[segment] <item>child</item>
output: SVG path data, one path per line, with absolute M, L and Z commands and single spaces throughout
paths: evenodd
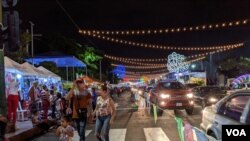
M 32 123 L 34 127 L 38 125 L 38 124 L 42 122 L 40 121 L 41 119 L 39 117 L 38 111 L 36 109 L 33 113 L 32 119 Z
M 57 128 L 56 135 L 59 136 L 59 140 L 62 141 L 71 141 L 73 136 L 74 136 L 74 129 L 70 124 L 70 117 L 66 116 L 64 116 L 61 123 L 61 126 Z

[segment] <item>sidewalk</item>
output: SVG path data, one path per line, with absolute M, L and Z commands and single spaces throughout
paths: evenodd
M 10 141 L 26 141 L 31 139 L 44 133 L 46 131 L 38 127 L 33 127 L 32 123 L 29 119 L 28 121 L 18 122 L 17 122 L 16 126 L 17 124 L 17 130 L 13 133 L 9 133 L 4 136 Z M 50 121 L 48 121 L 47 125 L 50 127 L 57 124 L 55 123 L 57 122 Z
M 7 138 L 11 138 L 20 134 L 24 132 L 33 128 L 32 122 L 30 120 L 28 121 L 18 122 L 16 123 L 17 127 L 17 130 L 13 133 L 9 133 L 4 136 Z

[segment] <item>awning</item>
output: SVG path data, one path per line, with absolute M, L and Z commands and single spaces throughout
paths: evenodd
M 5 56 L 4 59 L 5 70 L 8 72 L 22 74 L 22 75 L 27 74 L 28 74 L 28 73 L 25 68 L 24 68 L 18 63 L 14 61 L 8 57 Z
M 35 76 L 43 77 L 47 77 L 47 75 L 42 71 L 36 68 L 27 62 L 26 62 L 21 65 L 24 69 L 25 67 L 25 70 L 29 73 L 26 75 L 32 76 L 36 75 Z
M 42 66 L 38 66 L 40 67 L 36 68 L 42 71 L 46 74 L 47 74 L 48 77 L 51 77 L 57 79 L 61 79 L 61 77 L 54 73 L 48 70 Z
M 31 63 L 33 62 L 34 64 L 38 65 L 43 62 L 47 61 L 49 62 L 53 62 L 55 63 L 57 67 L 86 67 L 86 65 L 80 60 L 73 56 L 35 56 L 37 57 L 27 59 L 25 60 Z

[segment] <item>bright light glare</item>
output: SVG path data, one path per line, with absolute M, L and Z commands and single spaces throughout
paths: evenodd
M 219 100 L 215 98 L 210 98 L 209 101 L 212 102 L 217 102 Z
M 170 95 L 168 94 L 160 94 L 160 97 L 164 99 L 169 98 L 170 98 Z
M 193 98 L 193 94 L 192 93 L 188 93 L 190 94 L 187 94 L 188 99 L 189 98 Z
M 17 79 L 20 79 L 22 76 L 19 74 L 16 75 Z

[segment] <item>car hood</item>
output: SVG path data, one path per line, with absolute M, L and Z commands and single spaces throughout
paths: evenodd
M 221 99 L 225 97 L 227 95 L 223 93 L 223 94 L 210 93 L 208 94 L 207 94 L 203 97 L 209 99 L 210 98 L 214 98 Z
M 164 93 L 164 94 L 177 95 L 185 95 L 186 94 L 191 93 L 193 92 L 189 89 L 174 89 L 168 90 L 170 89 L 166 89 L 162 90 L 159 90 L 159 94 Z

